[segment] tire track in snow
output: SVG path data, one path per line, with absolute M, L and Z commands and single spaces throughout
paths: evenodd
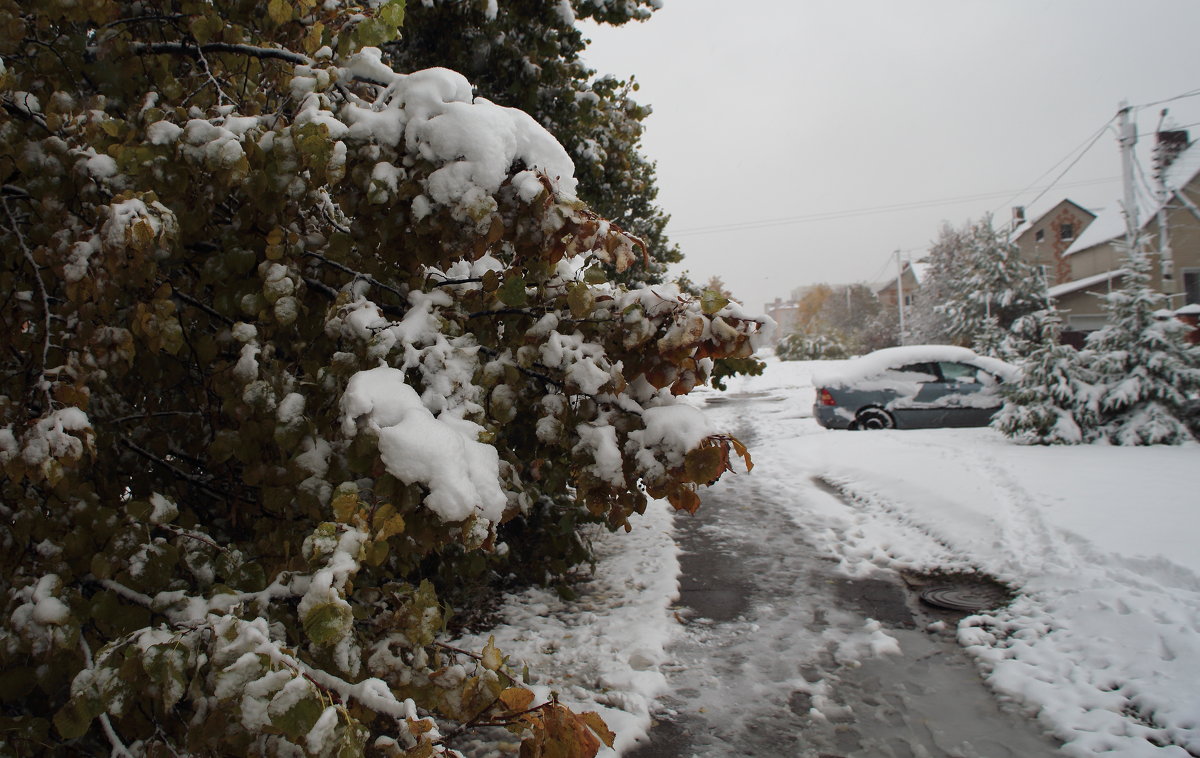
M 722 583 L 743 596 L 728 618 L 687 618 L 669 651 L 674 661 L 666 670 L 673 693 L 662 700 L 651 744 L 630 754 L 634 758 L 673 758 L 742 755 L 808 758 L 972 758 L 1052 756 L 1055 747 L 1020 717 L 1001 709 L 981 682 L 973 664 L 949 636 L 919 630 L 897 576 L 853 555 L 853 545 L 868 545 L 871 534 L 854 535 L 854 529 L 895 528 L 895 520 L 884 513 L 856 511 L 810 483 L 780 480 L 768 471 L 791 463 L 772 453 L 771 439 L 760 439 L 753 475 L 727 478 L 706 493 L 705 503 L 697 517 L 677 517 L 676 535 L 684 551 L 684 603 L 689 602 L 687 582 L 695 582 L 694 595 L 722 589 L 706 583 Z M 762 397 L 735 400 L 717 407 L 718 425 L 747 440 L 755 435 L 754 416 L 795 413 Z M 852 549 L 839 555 L 837 542 L 847 540 Z M 947 560 L 963 560 L 942 546 Z

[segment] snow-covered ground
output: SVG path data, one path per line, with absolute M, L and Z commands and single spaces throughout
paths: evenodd
M 764 376 L 731 380 L 729 394 L 766 393 L 779 401 L 755 405 L 754 470 L 750 475 L 821 548 L 839 560 L 841 572 L 859 578 L 884 569 L 979 571 L 1009 584 L 1018 595 L 1005 609 L 961 621 L 957 639 L 972 654 L 996 696 L 1013 702 L 1063 744 L 1063 754 L 1168 758 L 1200 755 L 1200 548 L 1199 445 L 1145 448 L 1017 446 L 989 429 L 848 432 L 823 430 L 811 419 L 812 372 L 830 364 L 770 362 Z M 677 622 L 670 609 L 678 562 L 671 537 L 671 517 L 656 507 L 628 534 L 597 534 L 602 556 L 597 575 L 578 603 L 565 603 L 548 593 L 533 591 L 512 599 L 495 634 L 501 651 L 529 662 L 540 683 L 580 709 L 599 710 L 619 734 L 618 751 L 648 728 L 653 700 L 665 687 L 666 646 Z M 817 492 L 832 485 L 841 500 Z M 706 391 L 695 398 L 698 405 L 715 395 Z M 462 642 L 480 647 L 487 637 Z

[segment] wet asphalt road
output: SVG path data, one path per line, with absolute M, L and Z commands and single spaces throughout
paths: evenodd
M 681 594 L 677 609 L 682 631 L 669 650 L 670 662 L 664 667 L 670 686 L 647 742 L 625 754 L 634 758 L 700 758 L 738 756 L 817 758 L 1035 758 L 1058 755 L 1056 742 L 1042 734 L 1033 719 L 1002 705 L 983 683 L 974 664 L 952 637 L 956 616 L 924 606 L 899 576 L 883 572 L 868 578 L 848 578 L 836 570 L 837 561 L 806 540 L 802 514 L 805 497 L 830 496 L 814 487 L 794 493 L 794 502 L 781 503 L 760 493 L 754 472 L 750 476 L 731 477 L 706 492 L 705 502 L 697 516 L 676 516 L 676 538 L 682 550 Z M 769 396 L 732 397 L 743 426 L 734 433 L 753 448 L 754 404 L 773 401 Z M 876 655 L 864 646 L 872 620 L 900 645 L 900 655 Z M 929 630 L 940 619 L 945 628 Z

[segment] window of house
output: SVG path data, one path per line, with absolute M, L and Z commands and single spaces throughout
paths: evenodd
M 1189 305 L 1194 304 L 1200 304 L 1200 269 L 1185 269 L 1182 273 L 1185 298 L 1185 304 Z
M 1042 242 L 1045 237 L 1045 229 L 1038 229 L 1035 235 L 1035 242 Z
M 1060 239 L 1065 241 L 1074 239 L 1074 225 L 1069 223 L 1065 223 L 1060 226 Z

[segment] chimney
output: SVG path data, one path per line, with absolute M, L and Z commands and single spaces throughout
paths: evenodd
M 1153 174 L 1156 179 L 1161 181 L 1166 170 L 1172 165 L 1175 160 L 1189 145 L 1189 134 L 1187 130 L 1158 130 L 1152 156 L 1153 164 Z
M 1012 221 L 1014 230 L 1026 222 L 1025 206 L 1014 206 L 1012 209 L 1013 221 Z

